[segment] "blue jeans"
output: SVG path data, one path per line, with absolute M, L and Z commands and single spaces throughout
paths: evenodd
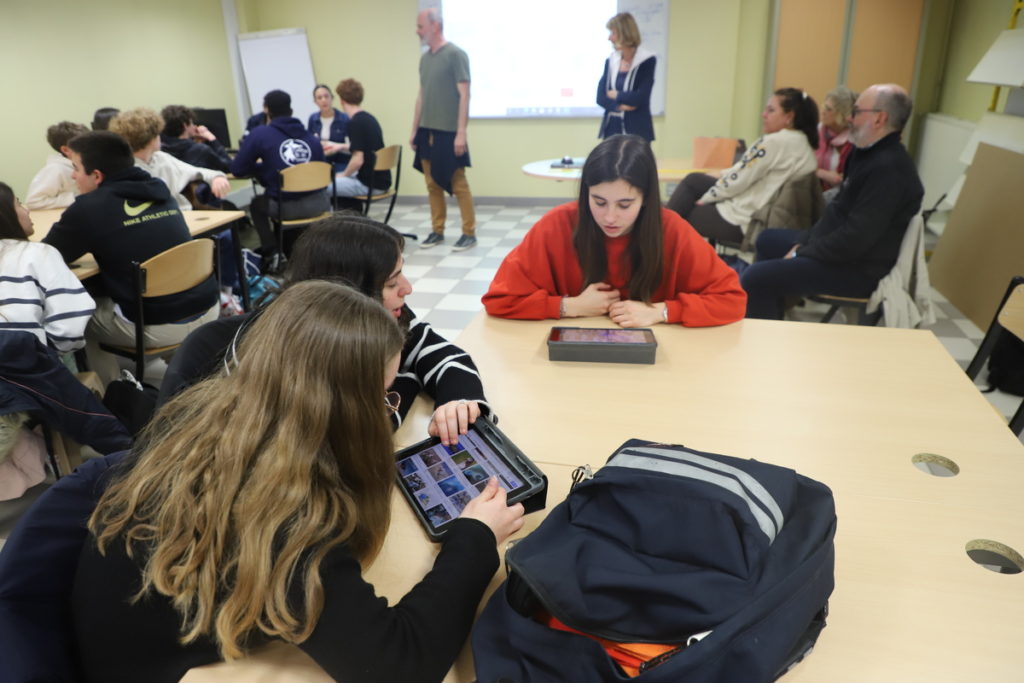
M 808 257 L 798 256 L 788 259 L 781 258 L 808 233 L 802 230 L 772 228 L 764 231 L 756 242 L 756 261 L 741 275 L 741 283 L 748 296 L 746 318 L 782 319 L 784 312 L 784 297 L 789 296 L 803 296 L 822 294 L 851 297 L 868 297 L 878 285 L 878 278 L 866 274 L 854 264 L 824 262 Z

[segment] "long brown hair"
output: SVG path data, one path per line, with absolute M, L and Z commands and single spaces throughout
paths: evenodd
M 124 543 L 128 555 L 143 554 L 142 583 L 136 601 L 151 590 L 168 597 L 182 618 L 182 643 L 211 636 L 226 659 L 241 656 L 245 635 L 254 629 L 289 642 L 303 642 L 314 629 L 324 604 L 319 565 L 330 548 L 345 542 L 357 559 L 368 564 L 380 549 L 388 525 L 393 471 L 391 430 L 383 403 L 386 362 L 400 351 L 404 340 L 394 320 L 378 303 L 344 285 L 312 280 L 286 289 L 259 317 L 241 341 L 235 370 L 197 384 L 166 403 L 142 436 L 139 461 L 107 489 L 88 523 L 102 554 L 111 543 Z M 303 585 L 303 604 L 288 604 L 288 589 L 295 581 Z
M 621 179 L 637 189 L 642 197 L 642 206 L 630 233 L 630 242 L 623 258 L 628 261 L 630 278 L 628 286 L 630 299 L 650 303 L 651 298 L 661 283 L 663 271 L 663 229 L 661 219 L 661 204 L 656 162 L 649 145 L 643 138 L 633 135 L 615 135 L 599 143 L 589 155 L 582 169 L 578 205 L 578 222 L 573 235 L 573 242 L 584 278 L 584 288 L 593 283 L 604 281 L 608 268 L 603 233 L 590 212 L 589 193 L 592 186 Z

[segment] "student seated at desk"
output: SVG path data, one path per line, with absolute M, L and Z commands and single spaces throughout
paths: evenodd
M 266 191 L 252 198 L 250 209 L 253 224 L 260 237 L 262 254 L 271 264 L 270 270 L 276 270 L 280 257 L 277 253 L 277 241 L 272 229 L 271 216 L 287 220 L 314 217 L 330 210 L 330 193 L 327 189 L 305 192 L 282 192 L 281 170 L 311 161 L 325 161 L 325 156 L 320 140 L 305 129 L 300 121 L 292 115 L 290 94 L 280 90 L 272 90 L 264 96 L 264 108 L 270 121 L 267 125 L 257 126 L 243 139 L 240 150 L 231 163 L 231 171 L 237 178 L 254 176 Z
M 334 94 L 326 84 L 318 84 L 313 90 L 314 102 L 319 109 L 308 117 L 307 130 L 312 134 L 320 139 L 326 157 L 326 161 L 332 164 L 336 173 L 342 171 L 349 162 L 349 146 L 347 139 L 350 117 L 346 112 L 340 111 L 333 106 Z
M 223 172 L 189 164 L 161 150 L 160 136 L 165 124 L 161 116 L 151 109 L 137 108 L 119 114 L 110 122 L 110 130 L 122 136 L 130 145 L 135 158 L 135 164 L 154 177 L 165 182 L 180 209 L 184 211 L 193 209 L 192 203 L 182 194 L 191 182 L 203 181 L 209 184 L 212 195 L 217 199 L 223 199 L 230 191 L 230 184 Z
M 28 210 L 17 200 L 10 186 L 0 181 L 0 330 L 17 330 L 31 332 L 44 344 L 63 352 L 73 351 L 85 345 L 84 331 L 95 308 L 95 303 L 82 284 L 64 262 L 59 251 L 48 244 L 27 241 L 34 230 Z
M 432 570 L 393 607 L 362 578 L 362 570 L 377 556 L 388 530 L 395 468 L 385 391 L 397 375 L 404 336 L 393 315 L 374 300 L 338 283 L 311 280 L 289 288 L 265 310 L 239 344 L 229 372 L 195 385 L 163 407 L 149 427 L 136 464 L 116 477 L 101 498 L 89 522 L 90 534 L 80 557 L 71 601 L 80 662 L 87 681 L 177 681 L 192 667 L 241 656 L 249 649 L 276 639 L 297 644 L 337 681 L 441 681 L 469 634 L 479 600 L 500 562 L 495 548 L 523 525 L 523 505 L 509 506 L 495 479 L 469 504 L 443 540 Z
M 178 159 L 194 166 L 221 171 L 226 174 L 229 170 L 231 159 L 229 153 L 206 126 L 196 124 L 193 110 L 182 105 L 168 105 L 161 110 L 161 117 L 165 123 L 161 136 L 161 149 Z
M 91 123 L 91 129 L 94 131 L 104 131 L 109 129 L 109 123 L 116 115 L 120 113 L 119 109 L 112 107 L 101 107 L 94 112 L 94 117 Z
M 621 327 L 645 327 L 662 323 L 677 323 L 692 327 L 719 325 L 740 320 L 745 312 L 746 298 L 735 272 L 727 266 L 685 220 L 661 206 L 655 158 L 647 143 L 639 136 L 619 135 L 604 140 L 591 152 L 582 169 L 579 200 L 550 210 L 503 261 L 482 301 L 488 313 L 497 317 L 533 319 L 607 316 Z
M 406 334 L 398 376 L 388 389 L 400 395 L 400 402 L 392 415 L 393 427 L 398 428 L 422 389 L 435 400 L 435 411 L 428 428 L 429 434 L 440 436 L 445 444 L 454 444 L 481 413 L 491 415 L 477 368 L 468 354 L 436 333 L 428 322 L 417 319 L 404 301 L 413 289 L 402 272 L 404 238 L 392 228 L 369 218 L 337 215 L 314 224 L 297 240 L 285 277 L 285 289 L 299 282 L 312 279 L 337 279 L 351 283 L 364 294 L 382 302 Z M 238 340 L 249 329 L 249 319 L 257 314 L 223 318 L 205 325 L 189 336 L 170 363 L 160 390 L 160 403 L 197 381 L 225 367 L 225 355 L 229 360 Z
M 28 187 L 25 205 L 30 210 L 65 208 L 71 204 L 77 194 L 77 189 L 72 178 L 73 167 L 68 155 L 67 142 L 75 136 L 89 131 L 84 125 L 67 121 L 63 121 L 47 128 L 47 140 L 54 151 L 47 159 L 45 165 L 33 178 Z
M 384 147 L 383 134 L 379 123 L 374 116 L 362 108 L 364 89 L 361 83 L 354 79 L 345 79 L 338 84 L 336 89 L 343 109 L 349 120 L 348 127 L 351 157 L 347 164 L 335 176 L 335 193 L 338 198 L 362 196 L 386 192 L 391 187 L 392 179 L 390 170 L 375 171 L 376 153 Z
M 135 333 L 132 318 L 134 308 L 133 261 L 142 262 L 170 248 L 192 239 L 188 228 L 166 185 L 135 166 L 129 144 L 120 136 L 107 130 L 78 135 L 69 142 L 76 182 L 81 194 L 53 226 L 43 241 L 57 248 L 66 262 L 72 262 L 88 252 L 93 254 L 100 269 L 99 286 L 105 296 L 97 297 L 97 308 L 86 330 L 88 359 L 91 367 L 106 384 L 116 378 L 118 368 L 115 358 L 99 349 L 100 342 L 122 345 L 134 345 Z M 147 300 L 145 312 L 147 346 L 162 346 L 178 343 L 194 328 L 217 317 L 219 309 L 216 278 L 212 277 L 181 294 Z

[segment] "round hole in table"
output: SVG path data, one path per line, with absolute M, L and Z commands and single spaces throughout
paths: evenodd
M 987 539 L 975 539 L 967 543 L 965 547 L 968 557 L 974 562 L 984 568 L 1000 574 L 1018 574 L 1024 571 L 1024 557 L 1014 549 L 1002 543 Z
M 920 453 L 913 455 L 911 460 L 915 467 L 928 474 L 939 477 L 952 477 L 959 474 L 960 469 L 956 462 L 950 459 L 940 455 L 929 453 Z

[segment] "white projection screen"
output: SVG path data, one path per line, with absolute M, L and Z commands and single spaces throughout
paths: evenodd
M 668 19 L 667 0 L 519 0 L 515 3 L 486 0 L 419 0 L 419 8 L 438 7 L 443 12 L 445 37 L 466 51 L 470 57 L 471 83 L 470 116 L 476 118 L 594 117 L 603 113 L 594 101 L 604 62 L 611 52 L 606 22 L 619 11 L 631 11 L 638 22 L 644 47 L 658 56 L 651 111 L 656 116 L 664 113 Z

